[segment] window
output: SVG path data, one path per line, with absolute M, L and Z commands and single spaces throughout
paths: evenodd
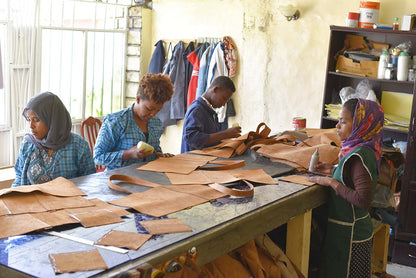
M 5 104 L 9 104 L 0 110 L 0 129 L 2 129 L 9 125 L 9 110 L 10 104 L 6 92 L 5 86 L 6 86 L 7 77 L 6 71 L 5 64 L 7 60 L 6 51 L 6 46 L 7 27 L 6 23 L 0 22 L 0 103 Z
M 41 60 L 41 74 L 40 91 L 50 91 L 58 95 L 65 104 L 73 119 L 83 119 L 91 115 L 95 117 L 103 116 L 109 113 L 122 109 L 124 90 L 125 54 L 127 7 L 118 5 L 93 2 L 56 0 L 41 0 L 40 12 Z

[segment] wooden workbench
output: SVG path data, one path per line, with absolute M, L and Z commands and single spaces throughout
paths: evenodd
M 311 210 L 325 202 L 327 197 L 324 188 L 317 186 L 308 187 L 282 181 L 277 185 L 263 185 L 255 187 L 254 196 L 249 198 L 222 198 L 210 203 L 201 204 L 190 209 L 171 214 L 167 217 L 176 217 L 192 228 L 193 232 L 162 235 L 156 236 L 147 242 L 138 251 L 130 250 L 126 255 L 98 248 L 98 249 L 110 269 L 105 270 L 60 274 L 59 277 L 110 277 L 140 265 L 161 263 L 196 246 L 198 253 L 198 264 L 202 265 L 242 245 L 252 239 L 288 222 L 287 254 L 306 276 L 308 267 Z M 26 235 L 7 238 L 0 241 L 0 277 L 53 277 L 54 273 L 47 254 L 85 251 L 95 249 L 94 247 L 48 235 L 42 232 L 37 232 Z M 89 198 L 99 198 L 105 201 L 117 199 L 126 194 L 114 191 L 107 187 L 108 177 L 112 174 L 123 174 L 142 178 L 161 184 L 170 184 L 165 174 L 135 170 L 140 165 L 137 164 L 115 170 L 72 179 L 80 189 L 87 193 Z M 62 233 L 95 241 L 111 230 L 118 230 L 136 232 L 143 230 L 137 222 L 147 216 L 133 212 L 121 223 L 89 228 L 69 226 L 53 229 Z M 278 175 L 290 171 L 291 167 L 257 159 L 256 161 L 246 157 L 247 169 L 262 168 L 271 175 Z M 137 192 L 148 188 L 123 184 L 130 190 Z

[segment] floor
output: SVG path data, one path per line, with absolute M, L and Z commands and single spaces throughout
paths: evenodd
M 389 262 L 387 266 L 387 274 L 389 274 L 396 277 L 397 278 L 415 278 L 416 276 L 416 268 L 411 267 L 403 265 L 392 263 Z

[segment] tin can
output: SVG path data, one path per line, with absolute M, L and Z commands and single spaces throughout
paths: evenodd
M 306 128 L 306 118 L 300 117 L 294 117 L 292 121 L 293 127 L 294 130 L 298 130 Z

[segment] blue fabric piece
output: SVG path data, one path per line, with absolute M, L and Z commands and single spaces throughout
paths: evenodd
M 198 81 L 198 85 L 196 93 L 196 98 L 197 98 L 202 95 L 205 91 L 206 86 L 207 82 L 208 72 L 209 66 L 209 62 L 211 59 L 212 54 L 215 48 L 215 44 L 210 44 L 204 52 L 201 57 L 199 72 Z
M 160 137 L 164 131 L 160 120 L 156 117 L 151 118 L 148 122 L 148 140 L 146 140 L 145 134 L 137 125 L 134 120 L 133 110 L 133 104 L 132 106 L 111 114 L 108 114 L 104 119 L 98 135 L 94 150 L 94 160 L 97 165 L 106 165 L 108 170 L 126 166 L 135 163 L 154 160 L 156 157 L 155 153 L 144 159 L 130 159 L 126 161 L 122 161 L 122 156 L 124 151 L 136 146 L 139 141 L 143 141 L 151 145 L 155 148 L 155 152 L 161 151 L 160 142 Z
M 160 40 L 155 44 L 155 49 L 150 62 L 149 64 L 149 68 L 148 73 L 161 73 L 163 69 L 163 67 L 166 62 L 166 56 L 164 47 L 163 42 L 164 41 Z
M 174 86 L 174 93 L 172 97 L 169 101 L 165 102 L 161 110 L 158 112 L 157 117 L 162 121 L 163 127 L 176 124 L 176 120 L 183 119 L 185 114 L 186 103 L 185 82 L 185 65 L 183 57 L 184 51 L 184 43 L 181 41 L 179 41 L 174 48 L 171 59 L 167 62 L 163 69 L 163 74 L 167 74 L 171 81 Z
M 97 172 L 93 161 L 92 154 L 87 142 L 78 134 L 72 133 L 69 143 L 63 147 L 58 149 L 52 162 L 55 166 L 50 168 L 47 174 L 53 179 L 59 177 L 63 177 L 68 179 L 80 176 L 91 174 Z M 21 144 L 19 154 L 15 166 L 16 178 L 12 185 L 12 187 L 31 184 L 28 177 L 28 171 L 35 171 L 37 167 L 33 167 L 35 162 L 39 160 L 40 156 L 39 153 L 46 152 L 46 150 L 37 148 L 33 143 L 23 140 Z M 44 170 L 41 165 L 38 165 L 38 170 L 40 171 Z
M 185 117 L 183 129 L 181 149 L 181 153 L 182 153 L 197 149 L 201 149 L 207 147 L 206 142 L 209 138 L 210 134 L 218 132 L 227 129 L 218 122 L 217 115 L 214 110 L 210 108 L 204 100 L 200 96 L 190 105 L 186 114 Z

